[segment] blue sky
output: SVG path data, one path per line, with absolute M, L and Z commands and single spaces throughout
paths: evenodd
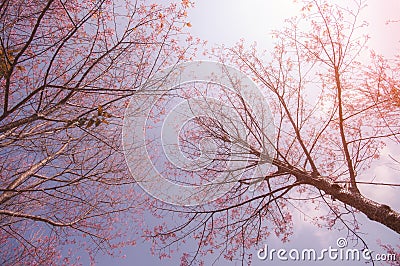
M 243 37 L 250 45 L 254 40 L 264 49 L 272 49 L 273 42 L 269 34 L 271 30 L 280 28 L 284 19 L 296 14 L 299 9 L 291 0 L 269 1 L 255 0 L 243 1 L 221 0 L 216 1 L 204 0 L 195 2 L 195 8 L 189 11 L 188 19 L 192 25 L 190 30 L 194 37 L 198 37 L 204 40 L 208 40 L 208 46 L 221 45 L 231 46 Z M 369 5 L 363 13 L 364 18 L 370 23 L 368 31 L 371 35 L 369 46 L 379 52 L 389 56 L 399 53 L 399 39 L 396 33 L 400 32 L 399 24 L 384 25 L 387 19 L 399 19 L 400 1 L 375 1 L 368 1 Z M 346 237 L 345 230 L 341 231 L 331 230 L 316 227 L 303 215 L 299 213 L 294 213 L 294 234 L 289 243 L 283 244 L 275 237 L 270 237 L 267 244 L 272 248 L 284 248 L 288 250 L 292 248 L 313 248 L 320 250 L 330 245 L 335 247 L 337 237 Z M 99 255 L 98 265 L 177 265 L 179 261 L 179 256 L 161 261 L 150 254 L 150 244 L 138 242 L 137 246 L 125 249 L 127 257 L 123 260 Z M 364 215 L 358 215 L 363 227 L 363 231 L 368 233 L 364 236 L 372 250 L 381 251 L 376 242 L 377 239 L 394 244 L 399 243 L 399 237 L 390 230 L 379 224 L 368 220 Z M 377 177 L 377 181 L 390 181 L 395 182 L 396 174 L 387 165 L 389 154 L 398 158 L 400 147 L 392 144 L 384 150 L 382 159 L 370 169 L 368 175 L 372 173 Z M 399 190 L 389 187 L 376 189 L 364 186 L 360 191 L 375 200 L 389 203 L 394 208 L 400 211 L 400 204 L 398 196 Z M 255 247 L 253 265 L 288 265 L 288 263 L 280 263 L 276 261 L 272 263 L 257 260 L 256 255 L 257 249 L 261 247 Z M 221 260 L 215 265 L 234 265 L 236 264 Z M 360 262 L 339 262 L 344 265 L 360 265 Z M 338 265 L 335 261 L 324 261 L 324 265 Z M 317 265 L 312 263 L 306 262 L 295 265 Z M 187 248 L 192 251 L 195 247 L 188 244 Z M 209 257 L 205 260 L 210 262 Z M 159 221 L 148 221 L 152 223 Z

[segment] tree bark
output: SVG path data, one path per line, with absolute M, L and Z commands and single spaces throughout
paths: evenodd
M 285 169 L 286 172 L 295 176 L 297 180 L 303 184 L 308 184 L 332 196 L 337 200 L 342 202 L 358 210 L 366 215 L 371 220 L 375 221 L 384 225 L 396 232 L 400 235 L 400 213 L 392 209 L 388 206 L 374 201 L 365 197 L 357 190 L 353 190 L 342 187 L 327 177 L 323 177 L 289 165 L 274 159 L 273 164 L 281 169 Z

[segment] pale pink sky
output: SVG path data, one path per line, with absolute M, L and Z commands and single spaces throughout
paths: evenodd
M 256 41 L 264 49 L 269 49 L 273 47 L 273 41 L 269 34 L 272 30 L 280 28 L 284 20 L 294 15 L 298 15 L 299 5 L 295 5 L 292 0 L 241 0 L 195 0 L 195 7 L 188 12 L 188 20 L 193 25 L 189 30 L 193 36 L 209 42 L 208 47 L 219 45 L 232 46 L 242 37 L 250 44 Z M 400 0 L 368 0 L 368 6 L 363 12 L 362 20 L 368 20 L 369 24 L 368 32 L 372 35 L 368 46 L 387 56 L 392 56 L 400 52 L 400 23 L 385 25 L 387 19 L 400 20 Z M 345 237 L 347 232 L 330 231 L 316 227 L 299 214 L 294 213 L 295 222 L 294 235 L 291 242 L 284 245 L 277 239 L 269 238 L 268 242 L 272 248 L 290 247 L 325 248 L 330 245 L 335 246 L 337 237 Z M 165 260 L 160 262 L 157 258 L 151 256 L 148 250 L 150 245 L 139 243 L 139 245 L 126 251 L 127 259 L 121 260 L 105 257 L 99 261 L 99 265 L 117 264 L 122 265 L 134 265 L 138 263 L 145 265 L 175 265 L 180 259 Z M 370 233 L 364 238 L 371 244 L 371 248 L 377 250 L 376 239 L 380 238 L 384 242 L 398 243 L 399 237 L 392 231 L 379 224 L 372 222 L 360 215 L 361 221 L 365 226 L 365 230 Z M 390 202 L 399 207 L 398 197 L 393 197 Z M 270 265 L 272 264 L 255 260 L 253 265 Z M 217 265 L 233 265 L 221 259 Z M 326 261 L 325 265 L 337 265 L 337 262 Z M 360 263 L 350 263 L 340 262 L 344 265 L 360 265 Z M 335 2 L 347 3 L 352 1 L 328 1 Z M 309 265 L 309 263 L 298 263 L 295 265 Z M 254 247 L 254 256 L 258 247 Z M 272 265 L 281 265 L 278 261 Z M 193 250 L 193 245 L 186 248 Z M 378 171 L 386 171 L 380 167 Z
M 244 38 L 247 42 L 251 43 L 255 41 L 261 45 L 264 49 L 272 48 L 273 43 L 270 34 L 271 30 L 278 29 L 282 26 L 284 19 L 299 14 L 300 5 L 293 2 L 293 0 L 276 0 L 272 1 L 264 0 L 249 0 L 245 1 L 237 0 L 204 0 L 200 1 L 195 1 L 195 8 L 189 10 L 188 15 L 188 19 L 192 25 L 190 31 L 194 36 L 208 41 L 210 46 L 223 44 L 229 46 L 237 42 L 240 38 Z M 399 52 L 400 42 L 400 22 L 387 25 L 385 23 L 388 19 L 395 20 L 400 20 L 400 0 L 367 0 L 367 6 L 362 12 L 360 20 L 367 20 L 369 24 L 367 31 L 372 36 L 368 46 L 380 53 L 391 56 Z M 348 5 L 354 1 L 337 0 L 328 2 Z

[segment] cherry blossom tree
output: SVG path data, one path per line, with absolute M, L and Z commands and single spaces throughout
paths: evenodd
M 25 0 L 4 1 L 0 5 L 0 173 L 0 265 L 36 265 L 71 264 L 80 260 L 73 253 L 61 254 L 62 245 L 72 246 L 75 251 L 81 247 L 94 259 L 94 251 L 101 250 L 112 253 L 114 248 L 134 244 L 132 224 L 140 224 L 142 205 L 133 187 L 134 180 L 127 171 L 120 146 L 121 138 L 120 132 L 124 108 L 128 98 L 134 94 L 145 80 L 160 68 L 191 57 L 194 41 L 184 30 L 191 25 L 186 19 L 186 10 L 191 4 L 186 1 L 166 5 L 143 1 L 75 0 L 47 1 Z
M 367 245 L 360 235 L 363 229 L 359 223 L 359 217 L 364 216 L 389 228 L 395 233 L 400 234 L 400 213 L 385 202 L 378 202 L 362 194 L 361 184 L 378 190 L 380 185 L 399 186 L 395 181 L 379 184 L 374 183 L 371 175 L 367 181 L 360 180 L 360 176 L 367 173 L 371 163 L 378 159 L 381 148 L 390 141 L 398 144 L 400 131 L 399 92 L 399 57 L 389 60 L 369 51 L 366 45 L 369 36 L 363 34 L 365 23 L 358 20 L 364 4 L 355 0 L 352 7 L 337 6 L 324 1 L 303 1 L 304 6 L 299 17 L 288 19 L 284 28 L 273 33 L 277 44 L 269 56 L 255 45 L 247 49 L 243 41 L 232 48 L 213 49 L 213 55 L 226 65 L 233 65 L 249 75 L 259 85 L 268 100 L 275 122 L 275 135 L 265 132 L 257 117 L 264 114 L 254 113 L 255 108 L 245 100 L 240 88 L 229 90 L 210 84 L 194 84 L 189 95 L 176 89 L 169 97 L 191 98 L 195 95 L 206 98 L 212 96 L 217 97 L 232 109 L 229 114 L 219 113 L 212 117 L 199 117 L 184 125 L 180 134 L 181 151 L 189 158 L 197 158 L 202 152 L 199 146 L 201 139 L 212 138 L 218 146 L 212 164 L 197 172 L 185 171 L 167 163 L 163 167 L 164 174 L 169 176 L 177 182 L 196 183 L 208 182 L 226 169 L 226 163 L 230 158 L 239 159 L 228 146 L 238 143 L 242 144 L 241 160 L 246 163 L 244 167 L 236 170 L 243 172 L 233 189 L 216 201 L 196 207 L 172 206 L 158 202 L 153 205 L 154 214 L 163 216 L 172 215 L 180 222 L 164 223 L 146 231 L 160 257 L 168 256 L 177 243 L 194 239 L 198 248 L 182 255 L 182 265 L 194 264 L 201 261 L 201 257 L 218 251 L 225 259 L 251 263 L 251 248 L 257 247 L 265 238 L 274 233 L 284 242 L 290 239 L 293 224 L 292 213 L 310 205 L 319 211 L 312 221 L 318 226 L 332 228 L 343 226 L 351 237 L 361 240 L 364 249 Z M 246 136 L 234 133 L 226 129 L 238 124 L 244 125 Z M 165 111 L 161 100 L 154 118 L 162 119 Z M 261 163 L 272 167 L 258 176 L 256 169 Z M 268 154 L 264 148 L 266 142 L 274 145 L 274 153 Z M 214 117 L 230 117 L 229 127 Z M 364 59 L 370 54 L 369 63 Z
M 186 20 L 186 9 L 192 4 L 188 1 L 166 5 L 137 1 L 18 0 L 0 2 L 0 80 L 2 88 L 0 95 L 0 190 L 1 264 L 74 264 L 79 260 L 73 253 L 80 248 L 86 250 L 94 262 L 96 251 L 112 252 L 121 247 L 135 244 L 135 233 L 142 234 L 143 220 L 148 211 L 164 222 L 144 229 L 145 237 L 154 243 L 152 251 L 161 257 L 167 257 L 180 244 L 195 241 L 197 248 L 193 252 L 185 251 L 181 259 L 181 265 L 201 263 L 201 257 L 217 252 L 226 259 L 251 263 L 252 255 L 249 251 L 273 233 L 286 242 L 293 233 L 293 212 L 310 205 L 319 211 L 312 220 L 316 225 L 331 228 L 342 225 L 351 237 L 359 238 L 365 247 L 358 218 L 362 215 L 400 233 L 400 214 L 392 207 L 364 196 L 360 187 L 362 183 L 379 188 L 374 182 L 360 180 L 360 175 L 366 173 L 372 162 L 379 159 L 379 150 L 389 141 L 399 142 L 399 58 L 389 60 L 372 52 L 369 65 L 361 60 L 368 50 L 365 45 L 369 37 L 362 35 L 364 24 L 357 20 L 363 4 L 355 1 L 355 7 L 347 8 L 331 5 L 323 1 L 306 1 L 300 17 L 289 19 L 285 28 L 274 33 L 276 44 L 269 58 L 255 46 L 247 49 L 242 41 L 232 48 L 215 49 L 212 54 L 223 64 L 236 66 L 258 84 L 269 103 L 274 120 L 274 132 L 268 131 L 262 121 L 269 114 L 253 112 L 258 110 L 238 86 L 232 90 L 210 83 L 186 84 L 163 93 L 152 109 L 147 132 L 149 154 L 158 170 L 178 184 L 204 184 L 226 172 L 236 178 L 233 188 L 218 200 L 199 206 L 172 206 L 142 194 L 135 186 L 135 172 L 127 169 L 121 145 L 121 126 L 128 100 L 147 93 L 141 85 L 159 70 L 181 60 L 190 60 L 198 42 L 183 32 L 192 25 Z M 211 117 L 200 116 L 188 121 L 179 134 L 180 148 L 187 158 L 195 159 L 208 150 L 207 140 L 213 139 L 216 149 L 210 152 L 211 163 L 197 171 L 178 169 L 161 154 L 155 131 L 174 104 L 195 97 L 204 99 L 206 113 L 215 112 Z M 213 104 L 208 97 L 224 102 L 225 108 L 207 108 Z M 226 168 L 232 160 L 240 163 L 237 169 Z M 389 250 L 395 250 L 392 246 L 382 243 Z M 61 252 L 70 246 L 68 254 Z

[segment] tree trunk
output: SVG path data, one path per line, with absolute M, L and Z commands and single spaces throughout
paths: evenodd
M 384 225 L 400 234 L 400 213 L 383 204 L 378 203 L 365 197 L 356 191 L 342 187 L 328 178 L 320 176 L 314 174 L 283 163 L 274 159 L 273 164 L 284 170 L 286 172 L 296 177 L 299 182 L 311 185 L 319 189 L 332 196 L 336 199 L 358 210 L 366 215 L 370 219 Z

